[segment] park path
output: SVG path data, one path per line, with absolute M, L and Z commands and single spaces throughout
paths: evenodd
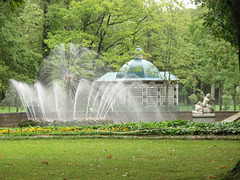
M 240 112 L 237 113 L 227 118 L 220 122 L 230 122 L 239 121 L 240 119 Z

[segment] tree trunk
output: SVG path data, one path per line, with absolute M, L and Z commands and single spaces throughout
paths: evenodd
M 233 95 L 234 107 L 234 111 L 236 111 L 236 99 L 237 91 L 236 90 L 237 86 L 235 84 L 234 87 L 234 91 Z
M 45 0 L 43 4 L 44 7 L 43 8 L 44 17 L 43 32 L 43 36 L 42 47 L 42 51 L 43 57 L 46 57 L 47 55 L 47 51 L 49 50 L 47 45 L 44 40 L 48 38 L 47 37 L 49 30 L 49 26 L 47 22 L 46 21 L 46 15 L 48 11 L 48 5 L 50 4 L 50 0 Z
M 166 93 L 165 106 L 165 110 L 168 110 L 168 95 L 169 85 L 167 81 L 166 88 Z
M 215 96 L 215 83 L 211 83 L 211 97 L 214 98 Z
M 151 45 L 151 40 L 150 39 L 151 35 L 150 31 L 148 31 L 147 36 L 147 51 L 149 54 Z
M 4 99 L 5 97 L 5 91 L 2 89 L 0 101 Z
M 19 112 L 19 104 L 18 101 L 19 103 L 18 98 L 16 95 L 15 99 L 16 111 L 17 112 Z
M 166 78 L 166 83 L 167 81 L 166 88 L 166 92 L 165 107 L 166 112 L 168 109 L 168 103 L 169 105 L 168 101 L 169 91 L 170 77 L 170 70 L 168 69 L 166 68 L 170 66 L 167 66 L 170 64 L 170 60 L 171 54 L 170 52 L 167 52 L 168 57 L 165 58 L 165 73 L 164 71 L 165 75 L 164 75 Z M 168 71 L 168 77 L 166 77 L 166 75 L 167 69 Z M 170 43 L 170 48 L 171 46 L 171 41 Z
M 222 94 L 223 96 L 222 87 L 222 83 L 220 79 L 219 84 L 219 111 L 222 111 Z
M 235 166 L 230 172 L 230 174 L 227 178 L 226 176 L 226 179 L 239 179 L 240 177 L 240 159 L 237 164 Z

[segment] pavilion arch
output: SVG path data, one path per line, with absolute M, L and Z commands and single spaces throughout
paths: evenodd
M 146 105 L 149 106 L 154 105 L 158 105 L 158 90 L 157 86 L 154 82 L 150 82 L 147 87 L 146 90 Z
M 142 84 L 137 82 L 134 82 L 130 85 L 129 90 L 129 105 L 132 106 L 143 105 L 143 91 Z
M 168 84 L 164 83 L 160 90 L 160 105 L 164 105 L 166 101 L 167 95 L 166 91 L 167 89 L 167 85 Z M 169 84 L 168 87 L 168 105 L 174 105 L 174 88 L 172 84 Z

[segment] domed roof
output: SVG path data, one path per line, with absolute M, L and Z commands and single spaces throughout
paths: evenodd
M 96 80 L 99 82 L 105 82 L 124 81 L 165 81 L 170 79 L 173 80 L 180 80 L 173 75 L 168 72 L 159 72 L 157 68 L 149 61 L 143 59 L 143 55 L 140 54 L 141 50 L 142 49 L 138 46 L 136 50 L 138 55 L 135 56 L 134 59 L 130 60 L 129 62 L 125 64 L 121 67 L 120 72 L 109 72 L 104 75 L 98 79 Z
M 122 66 L 120 70 L 122 73 L 122 75 L 127 75 L 127 77 L 138 78 L 154 78 L 158 77 L 159 72 L 155 66 L 150 62 L 146 60 L 142 59 L 134 59 L 130 61 Z
M 158 78 L 159 72 L 157 68 L 150 62 L 146 60 L 144 60 L 142 55 L 136 55 L 133 60 L 130 61 L 122 66 L 120 70 L 121 72 L 118 73 L 118 78 L 124 77 L 125 76 L 127 78 Z M 141 51 L 141 48 L 138 46 L 136 50 L 137 51 Z

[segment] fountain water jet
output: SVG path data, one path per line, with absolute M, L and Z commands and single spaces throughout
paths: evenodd
M 150 115 L 155 120 L 162 120 L 160 112 L 161 106 L 166 98 L 165 93 L 164 81 L 167 81 L 162 78 L 161 74 L 151 62 L 144 60 L 142 56 L 137 56 L 122 67 L 120 72 L 110 72 L 98 55 L 86 48 L 69 44 L 55 47 L 50 54 L 44 61 L 41 68 L 39 80 L 32 86 L 13 80 L 11 80 L 21 99 L 25 108 L 29 119 L 47 121 L 51 123 L 55 121 L 62 122 L 86 119 L 106 119 L 106 117 L 113 119 L 119 119 L 127 121 L 133 117 L 137 121 L 148 120 Z M 171 88 L 175 94 L 171 96 L 172 103 L 178 104 L 177 95 L 177 86 Z M 171 79 L 178 80 L 175 76 L 171 76 Z
M 38 81 L 32 86 L 25 83 L 14 81 L 16 80 L 10 80 L 11 84 L 15 87 L 20 97 L 27 114 L 28 119 L 41 119 L 44 121 L 52 121 L 56 120 L 61 121 L 70 121 L 74 119 L 88 118 L 89 114 L 88 105 L 92 103 L 90 101 L 93 99 L 98 99 L 97 95 L 99 95 L 98 91 L 100 86 L 90 82 L 107 72 L 106 68 L 100 57 L 95 53 L 84 47 L 76 46 L 72 44 L 64 45 L 63 44 L 55 47 L 44 61 L 41 68 L 40 75 L 40 81 Z

